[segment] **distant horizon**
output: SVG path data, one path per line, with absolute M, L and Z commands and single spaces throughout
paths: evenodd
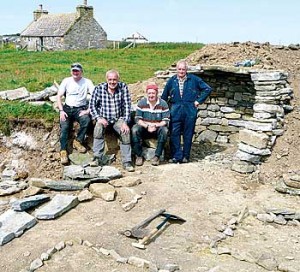
M 94 17 L 107 33 L 109 40 L 121 41 L 129 35 L 135 32 L 139 32 L 151 42 L 179 42 L 212 44 L 219 43 L 245 42 L 264 43 L 268 42 L 275 45 L 281 45 L 300 44 L 300 32 L 294 31 L 299 19 L 300 2 L 295 0 L 289 0 L 285 6 L 281 0 L 254 0 L 245 2 L 233 0 L 217 0 L 213 1 L 207 0 L 189 0 L 184 2 L 179 0 L 146 0 L 142 1 L 134 0 L 124 1 L 116 0 L 114 4 L 104 1 L 88 0 L 87 4 L 94 7 Z M 0 26 L 0 35 L 4 36 L 21 33 L 33 20 L 33 11 L 39 8 L 39 4 L 43 4 L 43 8 L 51 14 L 76 12 L 76 6 L 83 4 L 83 0 L 70 1 L 64 0 L 47 0 L 41 1 L 33 0 L 28 3 L 23 0 L 14 0 L 1 3 L 0 15 L 3 22 Z

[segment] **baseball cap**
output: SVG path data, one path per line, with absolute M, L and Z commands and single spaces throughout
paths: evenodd
M 73 63 L 71 66 L 71 70 L 73 71 L 74 70 L 83 71 L 82 65 L 79 63 Z
M 149 83 L 146 87 L 146 90 L 152 89 L 158 91 L 158 86 L 154 83 L 150 84 Z

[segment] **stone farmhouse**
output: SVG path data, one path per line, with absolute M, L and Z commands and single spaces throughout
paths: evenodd
M 75 13 L 57 14 L 49 14 L 48 11 L 43 9 L 41 4 L 39 9 L 33 12 L 33 20 L 24 31 L 21 32 L 20 39 L 20 43 L 21 47 L 31 51 L 56 50 L 73 50 L 99 48 L 105 48 L 107 43 L 107 35 L 105 31 L 95 19 L 93 13 L 93 7 L 87 5 L 87 0 L 84 0 L 83 5 L 77 5 Z

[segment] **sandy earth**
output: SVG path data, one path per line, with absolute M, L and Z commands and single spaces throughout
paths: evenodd
M 168 264 L 178 264 L 181 271 L 209 271 L 213 272 L 246 271 L 300 271 L 300 253 L 299 224 L 295 222 L 284 225 L 272 223 L 263 223 L 256 218 L 256 213 L 264 212 L 265 208 L 284 208 L 299 210 L 300 198 L 294 196 L 279 194 L 274 188 L 277 179 L 290 170 L 298 170 L 300 158 L 299 128 L 300 124 L 298 105 L 299 93 L 298 75 L 300 50 L 277 49 L 267 44 L 257 48 L 254 43 L 235 45 L 209 45 L 189 56 L 190 62 L 204 64 L 229 64 L 254 56 L 255 52 L 262 58 L 261 65 L 266 68 L 285 69 L 291 73 L 291 82 L 295 92 L 294 106 L 295 110 L 287 116 L 285 135 L 278 139 L 271 156 L 260 168 L 260 172 L 250 175 L 242 175 L 230 170 L 230 159 L 235 150 L 233 146 L 219 146 L 193 145 L 193 161 L 188 164 L 162 164 L 156 168 L 147 162 L 134 173 L 124 173 L 125 176 L 139 177 L 143 183 L 133 188 L 137 193 L 144 194 L 132 211 L 125 212 L 118 201 L 108 202 L 98 198 L 82 203 L 56 220 L 42 221 L 21 236 L 0 248 L 0 271 L 19 271 L 29 267 L 30 263 L 50 248 L 62 241 L 67 242 L 68 246 L 53 255 L 38 271 L 151 271 L 128 264 L 119 263 L 111 256 L 106 256 L 98 252 L 100 248 L 113 249 L 123 257 L 137 256 L 152 262 L 152 271 L 156 271 L 154 267 L 162 269 Z M 58 158 L 58 127 L 50 131 L 24 126 L 17 126 L 15 130 L 27 132 L 37 140 L 37 150 L 31 151 L 5 145 L 11 139 L 1 136 L 0 149 L 2 158 L 1 169 L 13 159 L 17 158 L 22 161 L 30 177 L 43 177 L 60 178 L 62 171 Z M 161 208 L 185 219 L 183 224 L 168 224 L 164 230 L 141 251 L 130 244 L 136 240 L 124 236 L 119 232 L 132 227 Z M 229 220 L 238 217 L 246 206 L 250 213 L 235 227 L 234 236 L 218 242 L 216 248 L 211 247 L 212 243 Z M 156 226 L 163 218 L 155 220 L 149 228 Z M 9 199 L 13 196 L 0 197 L 0 201 Z M 119 168 L 118 160 L 114 165 Z M 73 195 L 79 192 L 68 192 Z

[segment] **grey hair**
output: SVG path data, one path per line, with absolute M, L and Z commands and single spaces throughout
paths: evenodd
M 184 59 L 182 59 L 178 61 L 176 65 L 176 68 L 178 68 L 179 64 L 184 64 L 185 68 L 187 69 L 188 68 L 188 64 L 186 60 Z
M 108 70 L 106 73 L 106 78 L 107 78 L 109 74 L 116 74 L 119 80 L 119 77 L 120 79 L 119 72 L 117 70 L 111 69 L 112 70 Z

